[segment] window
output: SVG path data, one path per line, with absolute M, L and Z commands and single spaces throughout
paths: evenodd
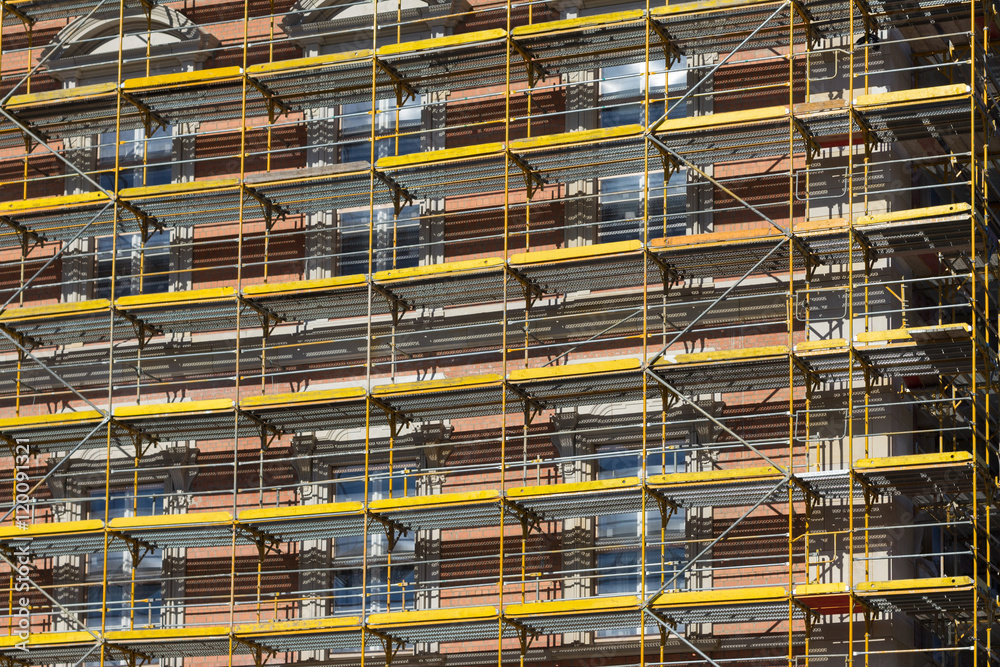
M 396 120 L 398 112 L 399 134 L 405 136 L 381 138 L 376 140 L 375 159 L 393 155 L 403 155 L 421 151 L 421 137 L 419 133 L 421 126 L 422 104 L 420 95 L 415 99 L 409 100 L 397 111 L 395 100 L 376 100 L 376 114 L 371 114 L 371 104 L 367 102 L 347 104 L 341 106 L 341 162 L 369 161 L 371 157 L 371 122 L 375 124 L 374 128 L 376 137 L 384 136 L 388 134 L 396 134 Z
M 94 298 L 110 298 L 112 294 L 111 285 L 112 269 L 115 268 L 115 297 L 165 292 L 169 290 L 170 248 L 170 231 L 154 232 L 143 247 L 140 234 L 118 235 L 117 250 L 114 246 L 114 237 L 102 237 L 97 239 L 96 270 L 97 281 Z
M 162 551 L 146 552 L 138 563 L 133 563 L 132 554 L 126 551 L 107 552 L 107 575 L 108 579 L 106 629 L 120 629 L 158 627 L 162 600 L 160 577 L 162 572 Z M 131 490 L 113 490 L 110 495 L 109 519 L 132 516 L 148 516 L 161 514 L 163 510 L 163 487 L 143 487 L 134 496 Z M 104 565 L 104 553 L 98 552 L 88 556 L 88 598 L 86 619 L 88 627 L 101 627 L 102 584 Z M 89 512 L 90 518 L 104 520 L 105 516 L 104 489 L 92 491 Z M 135 565 L 135 606 L 130 605 L 133 567 Z
M 415 603 L 415 570 L 414 565 L 415 539 L 412 534 L 400 535 L 391 550 L 392 560 L 391 567 L 388 562 L 390 552 L 388 536 L 384 533 L 369 534 L 368 557 L 367 612 L 397 611 L 414 609 Z M 360 536 L 336 538 L 334 548 L 333 610 L 335 614 L 353 614 L 361 611 L 363 604 L 363 587 L 361 562 L 364 552 L 364 538 Z M 369 500 L 416 495 L 415 483 L 417 478 L 404 468 L 395 468 L 392 475 L 386 468 L 371 470 L 369 481 Z M 363 502 L 365 489 L 363 468 L 340 470 L 335 488 L 337 502 Z
M 646 125 L 643 109 L 646 81 L 646 63 L 634 63 L 619 66 L 603 68 L 600 86 L 600 122 L 602 127 L 614 127 L 632 124 Z M 668 73 L 664 59 L 649 62 L 649 122 L 653 123 L 665 114 L 664 98 L 665 94 L 664 86 L 669 78 L 669 101 L 672 106 L 686 92 L 686 59 L 682 57 L 680 61 L 673 64 Z M 686 116 L 685 103 L 672 110 L 670 118 L 678 118 Z
M 372 272 L 396 268 L 407 268 L 419 265 L 420 255 L 420 206 L 405 206 L 394 222 L 392 207 L 374 209 L 374 229 L 372 237 L 374 248 Z M 340 249 L 339 270 L 341 276 L 368 272 L 369 220 L 369 210 L 340 213 Z
M 598 517 L 596 525 L 595 592 L 596 596 L 635 595 L 641 593 L 641 559 L 640 542 L 641 512 Z M 671 515 L 661 536 L 662 522 L 659 507 L 646 507 L 646 567 L 645 576 L 647 593 L 654 592 L 671 579 L 683 567 L 684 548 L 674 543 L 684 534 L 684 513 L 681 509 Z M 608 479 L 636 476 L 641 472 L 641 451 L 615 448 L 598 449 L 597 468 L 598 479 Z M 683 451 L 647 451 L 646 474 L 653 475 L 683 472 L 685 468 L 685 455 Z M 597 636 L 615 636 L 636 634 L 638 630 L 600 630 Z M 683 588 L 684 579 L 681 575 L 670 588 Z
M 165 129 L 159 127 L 147 141 L 144 129 L 122 130 L 118 151 L 119 160 L 118 189 L 168 184 L 172 179 L 172 168 L 171 164 L 173 148 L 172 129 L 169 127 Z M 101 186 L 112 191 L 115 186 L 113 175 L 115 164 L 115 133 L 99 134 L 98 153 L 98 166 Z
M 641 174 L 604 178 L 600 182 L 598 242 L 602 243 L 631 240 L 642 240 L 644 219 L 644 191 Z M 648 178 L 649 208 L 649 237 L 684 235 L 686 228 L 686 170 L 681 170 L 672 174 L 668 182 L 664 184 L 662 171 L 650 172 Z

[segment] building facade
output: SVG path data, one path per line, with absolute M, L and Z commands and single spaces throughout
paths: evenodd
M 3 667 L 46 665 L 521 665 L 883 665 L 960 667 L 995 664 L 997 440 L 997 195 L 993 193 L 1000 63 L 991 52 L 999 29 L 995 3 L 978 0 L 528 0 L 0 0 L 0 564 Z

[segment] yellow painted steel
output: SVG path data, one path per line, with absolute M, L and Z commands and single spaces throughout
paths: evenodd
M 395 169 L 405 167 L 416 167 L 442 162 L 462 160 L 487 156 L 502 157 L 505 144 L 498 142 L 484 144 L 480 144 L 464 147 L 445 149 L 421 153 L 413 153 L 396 156 L 390 156 L 379 158 L 376 165 L 380 169 Z
M 290 405 L 299 406 L 309 404 L 313 405 L 331 403 L 361 398 L 367 394 L 363 387 L 346 387 L 337 389 L 319 390 L 247 397 L 240 400 L 239 406 L 243 409 L 279 409 Z
M 649 486 L 657 488 L 673 486 L 685 486 L 758 479 L 759 478 L 779 478 L 784 475 L 776 468 L 769 466 L 757 467 L 735 468 L 720 470 L 714 470 L 685 473 L 676 473 L 650 476 L 647 481 Z
M 623 477 L 614 479 L 596 480 L 554 485 L 543 485 L 515 487 L 508 490 L 506 495 L 510 498 L 534 498 L 548 496 L 556 496 L 578 494 L 591 494 L 608 491 L 638 489 L 640 485 L 639 477 Z
M 474 607 L 449 607 L 434 609 L 407 611 L 374 613 L 368 616 L 368 625 L 374 628 L 385 628 L 403 626 L 411 626 L 470 622 L 496 619 L 500 616 L 496 607 L 488 606 L 476 606 Z
M 767 346 L 694 353 L 679 354 L 671 359 L 664 357 L 656 365 L 694 364 L 717 361 L 736 361 L 752 359 L 759 359 L 787 355 L 789 351 L 786 346 L 780 345 L 776 346 Z
M 105 636 L 109 642 L 133 642 L 146 641 L 150 642 L 165 641 L 175 642 L 185 640 L 192 640 L 196 641 L 214 637 L 222 639 L 228 638 L 230 631 L 229 626 L 208 626 L 202 627 L 192 626 L 194 627 L 170 628 L 160 628 L 133 630 L 108 631 Z
M 362 274 L 354 274 L 352 275 L 318 279 L 266 284 L 251 285 L 243 288 L 243 294 L 249 297 L 264 298 L 285 295 L 292 293 L 305 293 L 335 289 L 355 287 L 366 284 L 366 276 Z
M 55 632 L 33 633 L 28 636 L 27 641 L 28 648 L 53 648 L 58 646 L 80 644 L 91 645 L 95 642 L 93 634 L 83 631 L 70 631 L 68 632 Z M 23 641 L 17 634 L 0 636 L 0 649 L 12 649 Z
M 478 272 L 503 266 L 503 260 L 499 258 L 484 258 L 479 259 L 433 264 L 397 269 L 393 269 L 376 272 L 372 277 L 378 282 L 387 282 L 418 278 L 423 279 L 462 273 Z
M 846 348 L 848 344 L 847 340 L 842 338 L 834 338 L 832 339 L 820 339 L 809 341 L 804 341 L 796 344 L 794 348 L 796 352 L 806 352 L 822 350 L 832 350 L 840 348 Z
M 91 314 L 110 311 L 110 302 L 106 299 L 96 299 L 87 301 L 54 303 L 40 306 L 18 307 L 11 308 L 0 314 L 0 322 L 6 323 L 11 322 L 31 321 Z
M 973 579 L 967 576 L 957 577 L 927 578 L 917 579 L 902 579 L 886 581 L 875 581 L 859 583 L 854 589 L 860 594 L 887 592 L 917 593 L 941 589 L 954 589 L 959 590 L 973 587 Z
M 454 48 L 462 46 L 474 46 L 505 39 L 507 34 L 506 30 L 499 28 L 487 30 L 449 35 L 442 37 L 411 41 L 395 44 L 390 44 L 380 47 L 377 52 L 377 56 L 412 55 L 417 55 L 425 51 L 433 51 Z
M 215 83 L 232 80 L 239 80 L 242 75 L 241 67 L 236 66 L 226 67 L 175 73 L 128 79 L 123 82 L 121 90 L 130 91 L 137 91 L 162 88 L 178 88 L 209 83 Z
M 515 254 L 509 260 L 510 266 L 523 266 L 553 263 L 616 255 L 636 252 L 642 250 L 642 242 L 638 240 L 632 240 L 559 249 Z
M 637 610 L 641 602 L 640 598 L 636 596 L 615 596 L 611 597 L 567 599 L 534 602 L 507 605 L 504 610 L 505 615 L 516 618 L 557 616 L 601 612 L 624 611 Z
M 251 638 L 255 636 L 268 635 L 300 634 L 321 631 L 358 631 L 362 623 L 361 617 L 353 616 L 283 621 L 273 621 L 257 623 L 240 624 L 235 626 L 234 633 L 238 636 Z
M 195 513 L 148 516 L 121 517 L 112 519 L 108 525 L 109 529 L 116 530 L 148 530 L 167 529 L 179 526 L 187 527 L 206 526 L 213 526 L 221 524 L 229 524 L 233 522 L 233 516 L 227 511 L 213 511 Z
M 206 400 L 177 402 L 173 403 L 158 403 L 116 407 L 113 414 L 117 418 L 154 418 L 162 416 L 171 416 L 183 414 L 198 414 L 210 412 L 224 412 L 231 411 L 235 405 L 233 399 L 208 399 Z
M 80 410 L 80 411 L 6 418 L 0 419 L 0 431 L 15 431 L 19 429 L 43 428 L 50 427 L 69 426 L 83 422 L 91 422 L 100 421 L 104 416 L 96 410 Z
M 87 98 L 96 96 L 107 95 L 112 99 L 117 87 L 116 83 L 111 82 L 107 83 L 96 84 L 67 88 L 60 88 L 53 90 L 12 96 L 4 106 L 12 110 L 32 106 L 49 104 L 55 102 L 81 101 Z
M 966 339 L 972 333 L 971 326 L 964 323 L 955 323 L 946 325 L 923 327 L 914 327 L 889 330 L 865 332 L 855 335 L 855 341 L 863 343 L 884 343 L 904 341 L 910 342 L 927 339 L 936 334 L 954 338 L 957 334 Z
M 950 98 L 967 96 L 973 90 L 966 84 L 954 84 L 933 87 L 921 88 L 857 96 L 854 101 L 855 106 L 867 108 L 936 100 L 942 100 Z
M 787 599 L 788 595 L 786 588 L 777 586 L 741 588 L 698 591 L 669 591 L 662 593 L 653 600 L 650 606 L 657 608 L 694 606 L 710 606 L 745 603 L 750 604 Z
M 498 500 L 501 496 L 499 490 L 486 489 L 477 491 L 465 492 L 445 493 L 426 496 L 406 496 L 376 500 L 369 503 L 369 508 L 373 511 L 403 511 L 411 509 L 420 509 L 437 508 L 479 504 Z
M 30 212 L 39 212 L 54 209 L 64 209 L 109 202 L 109 197 L 101 191 L 93 192 L 18 200 L 12 200 L 0 203 L 0 214 L 6 213 L 8 214 Z
M 124 309 L 138 309 L 167 306 L 190 305 L 197 305 L 207 302 L 234 300 L 237 291 L 232 287 L 218 287 L 205 289 L 124 296 L 116 299 L 115 306 Z
M 499 387 L 503 379 L 499 374 L 484 374 L 451 379 L 447 378 L 433 380 L 381 385 L 373 388 L 371 392 L 373 396 L 393 396 L 455 390 L 482 388 L 494 386 Z
M 11 540 L 21 538 L 31 538 L 65 536 L 84 533 L 96 533 L 103 530 L 105 524 L 101 519 L 45 523 L 34 523 L 22 529 L 16 526 L 6 526 L 0 527 L 0 540 Z
M 641 369 L 641 361 L 637 359 L 623 359 L 606 361 L 572 364 L 564 366 L 552 366 L 515 370 L 510 372 L 508 379 L 512 382 L 524 382 L 555 379 L 565 379 L 588 376 L 596 374 L 630 371 L 637 371 Z
M 923 454 L 861 459 L 855 463 L 855 468 L 868 470 L 875 469 L 910 467 L 933 467 L 933 465 L 967 462 L 973 462 L 972 452 L 939 452 Z
M 943 217 L 961 214 L 971 211 L 971 206 L 965 202 L 945 205 L 913 209 L 906 209 L 880 214 L 859 216 L 854 223 L 860 225 L 904 221 L 925 218 Z
M 215 191 L 231 189 L 235 192 L 235 188 L 241 183 L 239 178 L 224 178 L 186 182 L 170 183 L 160 185 L 126 188 L 119 191 L 119 196 L 123 199 L 133 200 L 154 197 L 193 194 L 209 191 Z
M 362 512 L 365 507 L 361 502 L 346 502 L 327 503 L 311 505 L 302 505 L 274 508 L 262 508 L 243 510 L 238 515 L 238 521 L 257 521 L 291 519 L 336 515 L 347 515 Z
M 518 139 L 511 141 L 509 145 L 511 150 L 515 152 L 528 151 L 556 147 L 562 147 L 577 144 L 591 144 L 596 142 L 626 138 L 641 138 L 645 130 L 644 126 L 638 124 L 571 132 Z
M 684 2 L 656 8 L 650 11 L 650 15 L 654 18 L 688 14 L 704 13 L 721 10 L 739 8 L 747 8 L 762 5 L 778 6 L 783 3 L 779 0 L 703 0 L 696 2 Z
M 764 121 L 771 121 L 783 119 L 789 117 L 789 109 L 786 105 L 711 114 L 700 116 L 665 119 L 652 126 L 651 131 L 658 133 L 668 133 L 707 129 L 726 126 L 746 124 Z
M 607 27 L 617 24 L 641 21 L 646 14 L 642 9 L 608 13 L 586 17 L 581 17 L 519 26 L 513 29 L 511 33 L 514 38 L 521 38 L 543 36 L 562 32 L 584 30 Z
M 795 587 L 793 591 L 794 596 L 799 597 L 804 597 L 830 595 L 845 593 L 849 592 L 849 587 L 846 583 L 840 582 L 835 582 L 831 583 L 814 583 L 800 584 Z
M 316 69 L 326 66 L 355 62 L 367 65 L 374 54 L 373 50 L 363 49 L 326 55 L 279 61 L 271 63 L 256 64 L 248 67 L 246 71 L 249 76 L 254 76 L 272 74 L 278 74 L 309 69 Z

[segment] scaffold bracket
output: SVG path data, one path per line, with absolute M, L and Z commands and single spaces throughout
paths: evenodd
M 123 99 L 130 103 L 137 111 L 143 123 L 147 138 L 152 137 L 156 130 L 154 123 L 160 129 L 166 130 L 170 123 L 160 116 L 147 105 L 130 94 L 120 90 Z
M 257 191 L 253 188 L 244 184 L 242 187 L 245 193 L 257 202 L 261 207 L 266 227 L 270 231 L 276 221 L 283 219 L 288 215 L 288 211 L 283 207 Z
M 545 181 L 525 160 L 508 149 L 506 152 L 509 161 L 520 169 L 523 175 L 529 201 L 537 191 L 545 185 Z
M 376 62 L 378 66 L 392 81 L 396 96 L 397 107 L 401 107 L 409 100 L 416 100 L 419 92 L 407 82 L 403 76 L 393 67 L 381 59 L 376 57 Z
M 0 223 L 6 225 L 18 234 L 21 243 L 22 253 L 22 257 L 27 257 L 35 247 L 40 247 L 44 245 L 44 239 L 35 232 L 16 221 L 6 216 L 0 216 Z
M 657 21 L 647 16 L 648 23 L 653 32 L 659 37 L 668 69 L 673 65 L 681 61 L 684 55 L 671 38 L 667 30 Z
M 398 216 L 401 212 L 405 201 L 407 205 L 411 205 L 414 199 L 411 193 L 386 174 L 380 171 L 373 169 L 374 176 L 387 186 L 392 192 L 395 216 Z
M 529 50 L 519 43 L 512 37 L 508 35 L 508 41 L 512 49 L 518 53 L 524 61 L 529 87 L 533 88 L 537 83 L 548 75 L 548 71 L 539 63 L 538 63 Z
M 247 83 L 256 89 L 263 97 L 266 104 L 269 121 L 273 124 L 277 119 L 279 110 L 281 115 L 287 115 L 290 109 L 269 87 L 250 76 L 243 73 Z
M 9 13 L 21 21 L 28 29 L 36 23 L 36 20 L 9 4 L 5 0 L 0 0 L 0 8 Z

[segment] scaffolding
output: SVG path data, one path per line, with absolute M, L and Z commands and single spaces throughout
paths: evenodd
M 996 3 L 979 0 L 558 0 L 0 0 L 0 591 L 3 597 L 0 667 L 111 665 L 435 664 L 796 665 L 977 667 L 1000 662 L 991 640 L 1000 606 L 993 533 L 998 499 L 997 210 L 1000 63 L 991 51 L 1000 26 Z

